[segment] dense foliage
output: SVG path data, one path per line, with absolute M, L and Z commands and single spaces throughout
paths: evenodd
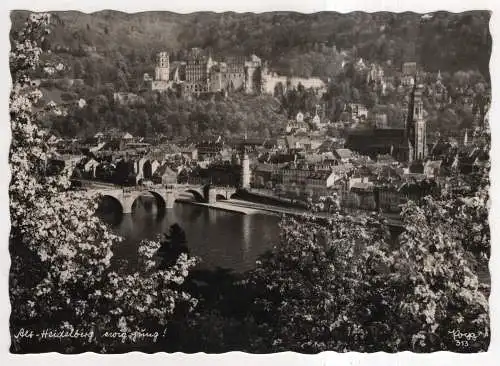
M 97 132 L 114 128 L 131 133 L 135 136 L 153 137 L 162 134 L 168 137 L 197 137 L 222 135 L 227 137 L 234 136 L 241 136 L 246 132 L 251 136 L 269 137 L 276 134 L 285 125 L 286 115 L 281 112 L 279 103 L 269 96 L 251 96 L 238 93 L 230 95 L 228 98 L 216 97 L 206 100 L 184 100 L 173 95 L 150 93 L 146 94 L 144 103 L 136 105 L 122 105 L 113 102 L 112 95 L 99 94 L 97 89 L 97 96 L 92 97 L 90 92 L 85 92 L 84 97 L 89 97 L 88 107 L 81 109 L 76 106 L 70 107 L 68 116 L 53 117 L 46 121 L 47 127 L 64 136 L 92 136 Z
M 326 350 L 345 351 L 396 351 L 409 350 L 421 352 L 444 350 L 463 352 L 475 352 L 487 349 L 489 343 L 488 288 L 487 263 L 490 241 L 487 219 L 487 194 L 482 190 L 468 197 L 436 198 L 428 197 L 418 204 L 410 201 L 403 211 L 404 233 L 394 243 L 385 231 L 383 222 L 376 218 L 355 219 L 338 215 L 326 222 L 321 222 L 311 219 L 285 219 L 282 224 L 282 236 L 273 253 L 262 259 L 250 277 L 250 283 L 257 293 L 254 313 L 262 315 L 253 347 L 261 351 L 283 351 L 318 352 Z M 474 333 L 474 341 L 458 344 L 451 334 L 457 330 L 463 334 Z
M 10 101 L 12 140 L 10 155 L 11 172 L 10 197 L 11 230 L 10 239 L 11 263 L 10 279 L 12 351 L 19 352 L 42 350 L 56 350 L 64 352 L 80 352 L 84 350 L 108 351 L 117 349 L 117 339 L 102 339 L 106 331 L 132 332 L 147 327 L 165 327 L 176 310 L 187 311 L 196 304 L 196 300 L 177 287 L 188 275 L 188 270 L 194 266 L 195 260 L 183 254 L 169 267 L 158 269 L 159 260 L 155 255 L 161 244 L 154 242 L 143 242 L 139 251 L 141 265 L 135 273 L 126 273 L 112 268 L 112 247 L 121 241 L 94 215 L 97 199 L 82 192 L 69 190 L 70 168 L 58 175 L 49 177 L 46 173 L 46 162 L 53 152 L 45 142 L 48 134 L 39 126 L 39 112 L 33 112 L 33 105 L 39 101 L 42 93 L 30 83 L 30 73 L 39 64 L 41 50 L 38 45 L 44 36 L 49 17 L 45 14 L 30 15 L 24 30 L 18 34 L 10 57 L 13 85 Z M 40 333 L 44 329 L 69 331 L 76 328 L 85 333 L 92 332 L 93 337 L 53 342 L 47 347 L 45 341 L 28 337 L 14 337 L 22 330 Z

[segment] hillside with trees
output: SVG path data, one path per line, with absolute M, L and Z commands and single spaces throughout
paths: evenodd
M 430 75 L 440 70 L 451 93 L 464 86 L 482 84 L 484 89 L 489 90 L 489 74 L 488 67 L 491 49 L 491 38 L 488 27 L 490 12 L 476 11 L 457 14 L 438 12 L 429 17 L 414 13 L 348 13 L 323 12 L 312 14 L 278 12 L 257 14 L 247 13 L 210 13 L 175 14 L 168 12 L 149 12 L 130 14 L 113 11 L 102 11 L 90 14 L 71 11 L 51 13 L 51 32 L 40 45 L 47 52 L 41 57 L 45 64 L 64 65 L 63 69 L 52 68 L 50 76 L 44 68 L 36 70 L 34 76 L 41 79 L 45 102 L 53 101 L 59 105 L 69 105 L 68 114 L 50 118 L 45 126 L 62 136 L 91 135 L 103 129 L 118 128 L 143 136 L 162 134 L 168 136 L 218 135 L 241 136 L 248 131 L 250 136 L 268 137 L 280 130 L 287 118 L 294 117 L 299 110 L 313 112 L 315 104 L 325 105 L 327 119 L 338 121 L 348 103 L 363 103 L 370 109 L 379 104 L 387 105 L 386 112 L 394 127 L 394 121 L 400 121 L 401 100 L 395 92 L 385 97 L 366 83 L 366 75 L 355 70 L 353 61 L 361 59 L 385 66 L 387 75 L 400 70 L 403 62 L 414 61 Z M 214 57 L 255 54 L 268 62 L 271 70 L 283 75 L 321 78 L 328 83 L 328 91 L 321 99 L 304 90 L 275 91 L 274 97 L 233 93 L 226 99 L 214 96 L 205 100 L 186 100 L 171 94 L 162 96 L 149 91 L 142 75 L 154 71 L 156 52 L 168 49 L 172 60 L 183 60 L 192 46 L 209 50 Z M 432 104 L 426 103 L 426 109 L 429 113 L 429 130 L 460 136 L 463 129 L 472 127 L 472 114 L 459 106 L 448 105 L 438 111 Z M 130 92 L 139 95 L 140 103 L 125 106 L 114 100 L 114 92 Z M 26 11 L 15 11 L 11 13 L 12 32 L 18 31 L 27 15 Z M 85 109 L 75 107 L 81 97 L 86 101 Z
M 95 47 L 97 53 L 113 64 L 117 59 L 117 52 L 131 60 L 138 58 L 145 66 L 152 66 L 154 54 L 162 49 L 169 49 L 176 56 L 182 56 L 182 52 L 192 47 L 211 49 L 216 55 L 247 55 L 253 53 L 270 62 L 271 66 L 284 73 L 292 71 L 297 75 L 327 77 L 315 64 L 316 57 L 303 57 L 308 53 L 319 53 L 326 48 L 352 50 L 357 56 L 375 62 L 384 62 L 390 59 L 395 66 L 409 60 L 417 61 L 425 70 L 435 72 L 440 69 L 452 72 L 463 69 L 478 69 L 485 77 L 488 72 L 491 38 L 488 27 L 490 13 L 486 11 L 463 12 L 459 14 L 438 12 L 428 19 L 419 14 L 409 12 L 398 14 L 385 12 L 373 13 L 356 12 L 345 14 L 334 12 L 322 12 L 311 14 L 304 14 L 289 12 L 273 12 L 260 14 L 227 12 L 223 13 L 202 12 L 189 14 L 178 14 L 167 12 L 148 12 L 129 14 L 107 10 L 89 14 L 74 12 L 53 12 L 55 26 L 51 36 L 47 41 L 54 52 L 85 53 L 85 47 Z M 11 14 L 13 29 L 18 30 L 26 17 L 26 11 L 16 11 Z
M 279 102 L 270 96 L 250 96 L 238 93 L 232 95 L 227 98 L 216 97 L 205 100 L 196 99 L 187 100 L 164 94 L 149 93 L 143 102 L 132 106 L 114 103 L 112 97 L 104 93 L 90 99 L 86 108 L 81 109 L 76 106 L 69 108 L 69 115 L 51 116 L 45 120 L 45 125 L 53 131 L 63 136 L 82 137 L 91 136 L 97 132 L 114 128 L 123 131 L 127 131 L 135 135 L 150 138 L 159 134 L 170 138 L 177 136 L 186 138 L 193 137 L 212 137 L 217 135 L 232 136 L 242 136 L 245 132 L 250 137 L 259 137 L 268 138 L 277 134 L 286 124 L 286 114 L 282 112 Z

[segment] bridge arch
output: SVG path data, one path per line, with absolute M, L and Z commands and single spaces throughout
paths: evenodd
M 100 201 L 101 205 L 103 201 L 108 200 L 115 203 L 117 207 L 121 208 L 120 209 L 120 213 L 122 213 L 123 215 L 124 209 L 123 204 L 121 200 L 113 195 L 111 194 L 101 194 L 99 200 L 100 198 Z
M 138 194 L 137 195 L 132 201 L 131 204 L 131 209 L 139 197 L 146 195 L 144 194 L 149 193 L 154 197 L 154 198 L 156 202 L 158 211 L 159 215 L 160 214 L 164 212 L 166 208 L 166 202 L 164 197 L 159 193 L 153 190 L 146 190 L 148 191 L 143 191 Z
M 227 200 L 227 198 L 224 194 L 220 193 L 218 193 L 216 194 L 216 198 L 217 202 L 219 200 Z
M 189 193 L 193 195 L 196 201 L 200 202 L 204 202 L 205 200 L 205 198 L 202 193 L 201 194 L 198 190 L 192 189 L 187 189 L 185 192 Z

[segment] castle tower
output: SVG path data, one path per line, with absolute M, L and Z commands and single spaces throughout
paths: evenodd
M 169 79 L 169 53 L 164 51 L 157 54 L 157 65 L 155 69 L 155 80 L 160 81 L 168 81 Z
M 241 186 L 244 190 L 250 187 L 250 179 L 251 175 L 250 168 L 250 163 L 248 155 L 245 150 L 243 153 L 242 163 L 241 180 Z

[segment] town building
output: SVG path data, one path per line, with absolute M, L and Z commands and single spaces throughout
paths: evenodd
M 350 104 L 349 105 L 349 109 L 351 112 L 351 117 L 353 120 L 357 120 L 361 119 L 366 120 L 368 117 L 368 110 L 365 105 L 358 103 L 352 103 Z
M 380 65 L 376 64 L 371 64 L 370 69 L 367 75 L 367 84 L 379 84 L 383 82 L 384 78 L 384 71 L 382 67 Z
M 406 87 L 409 86 L 413 86 L 415 83 L 415 76 L 417 73 L 417 63 L 415 62 L 404 62 L 402 66 L 401 84 Z
M 221 141 L 202 141 L 196 145 L 196 147 L 198 151 L 198 157 L 201 158 L 212 158 L 219 154 L 224 148 L 224 143 Z
M 295 120 L 289 120 L 285 128 L 285 131 L 287 134 L 300 132 L 304 133 L 308 131 L 309 131 L 309 125 L 304 120 L 304 115 L 302 112 L 298 112 L 296 117 Z
M 176 184 L 178 180 L 178 173 L 171 169 L 167 163 L 165 163 L 156 169 L 156 170 L 152 176 L 152 179 L 153 183 L 158 184 L 166 185 L 171 184 Z
M 379 113 L 381 112 L 374 114 L 374 123 L 376 128 L 380 129 L 384 128 L 388 128 L 388 121 L 387 114 L 385 113 Z
M 273 188 L 276 183 L 277 182 L 273 181 L 275 175 L 277 170 L 274 164 L 262 163 L 258 163 L 252 171 L 252 176 L 251 183 L 252 187 L 259 188 Z
M 431 94 L 433 102 L 435 103 L 438 108 L 444 105 L 449 102 L 449 94 L 446 86 L 443 84 L 441 72 L 439 71 L 436 78 L 436 81 L 433 86 L 431 90 Z
M 190 160 L 194 160 L 194 161 L 198 160 L 198 150 L 194 144 L 191 144 L 187 146 L 182 146 L 180 149 L 181 155 Z
M 310 193 L 314 196 L 319 196 L 327 194 L 329 188 L 333 186 L 336 179 L 336 175 L 332 172 L 327 170 L 323 171 L 317 170 L 313 170 L 305 179 L 305 191 Z
M 288 135 L 285 137 L 288 150 L 298 150 L 311 151 L 315 150 L 319 148 L 323 142 L 321 138 L 315 138 L 305 133 L 298 133 L 294 135 Z
M 350 162 L 350 161 L 354 156 L 352 151 L 348 149 L 344 148 L 338 148 L 333 151 L 333 155 L 334 155 L 336 159 L 342 163 L 345 163 Z
M 429 178 L 435 178 L 439 177 L 442 173 L 442 161 L 440 160 L 434 161 L 430 160 L 426 162 L 425 162 L 423 171 L 425 175 Z

